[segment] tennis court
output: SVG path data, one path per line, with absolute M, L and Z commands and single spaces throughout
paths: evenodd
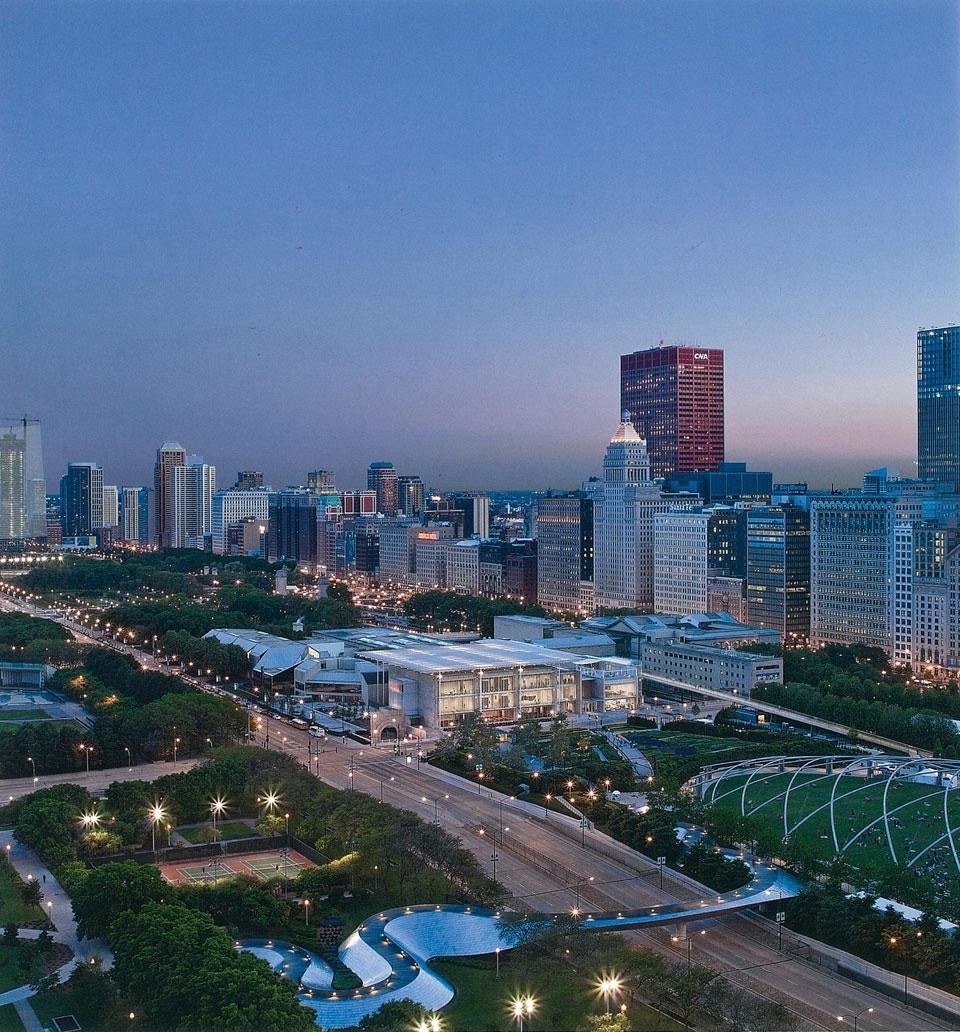
M 159 864 L 160 873 L 170 884 L 214 884 L 241 875 L 252 876 L 262 881 L 296 877 L 299 871 L 316 865 L 297 851 L 292 849 L 242 854 L 233 854 L 193 860 L 177 861 Z

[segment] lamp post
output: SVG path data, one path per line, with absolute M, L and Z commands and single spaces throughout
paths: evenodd
M 545 797 L 544 808 L 544 817 L 546 818 L 548 815 L 548 808 L 550 800 L 552 799 L 552 795 L 550 793 L 546 793 L 544 799 Z
M 610 999 L 617 996 L 622 986 L 622 982 L 619 976 L 615 974 L 602 976 L 596 987 L 598 992 L 602 994 L 604 999 L 605 1004 L 606 1014 L 610 1015 Z
M 576 913 L 579 915 L 581 898 L 581 886 L 586 882 L 590 882 L 594 881 L 594 876 L 587 877 L 583 877 L 578 880 L 576 886 Z
M 530 1018 L 536 1009 L 536 1001 L 531 995 L 521 997 L 516 997 L 510 1001 L 510 1013 L 513 1018 L 518 1024 L 518 1032 L 523 1032 L 523 1021 L 524 1017 Z
M 309 926 L 309 915 L 310 899 L 304 899 L 305 917 L 305 922 L 306 926 Z
M 226 801 L 220 797 L 216 797 L 210 801 L 210 810 L 212 814 L 213 823 L 214 841 L 218 841 L 217 820 L 218 816 L 222 815 L 226 808 Z
M 384 800 L 384 779 L 379 779 L 380 793 L 379 800 L 382 804 Z M 395 777 L 391 775 L 388 780 L 392 783 L 395 779 Z
M 128 770 L 132 770 L 132 760 L 130 748 L 125 746 L 124 750 L 127 756 L 128 762 Z
M 175 737 L 173 744 L 173 757 L 175 764 L 177 761 L 177 757 L 178 747 L 181 740 L 179 737 Z
M 500 858 L 498 853 L 494 850 L 491 854 L 490 859 L 492 863 L 492 873 L 493 881 L 496 882 L 496 866 Z
M 692 936 L 686 936 L 687 954 L 687 970 L 689 974 L 692 962 Z M 677 936 L 672 936 L 672 942 L 678 943 L 682 940 Z M 698 934 L 702 936 L 706 934 L 706 930 L 701 930 Z
M 663 873 L 664 867 L 666 863 L 667 858 L 664 856 L 660 856 L 656 858 L 659 869 L 660 888 L 663 889 Z
M 31 764 L 32 770 L 33 781 L 35 785 L 38 779 L 36 773 L 36 767 L 34 759 L 28 755 L 27 760 Z
M 500 954 L 501 948 L 497 947 L 495 950 L 496 964 L 496 977 L 499 978 L 500 972 Z
M 165 819 L 166 815 L 161 802 L 153 805 L 147 813 L 151 821 L 152 837 L 152 852 L 156 854 L 156 828 L 158 823 Z
M 873 1012 L 874 1008 L 871 1006 L 864 1009 L 853 1015 L 838 1015 L 836 1020 L 840 1023 L 843 1023 L 847 1017 L 852 1017 L 854 1032 L 857 1032 L 859 1019 L 865 1014 Z

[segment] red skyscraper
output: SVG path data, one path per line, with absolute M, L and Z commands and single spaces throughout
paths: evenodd
M 724 355 L 722 349 L 663 345 L 621 356 L 621 408 L 628 410 L 638 434 L 646 439 L 652 478 L 666 476 L 674 472 L 710 471 L 724 461 Z

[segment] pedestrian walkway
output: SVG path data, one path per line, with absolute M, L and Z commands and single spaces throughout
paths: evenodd
M 617 751 L 620 756 L 631 764 L 636 775 L 643 778 L 651 777 L 654 773 L 651 763 L 628 739 L 616 732 L 604 729 L 602 733 L 609 744 Z
M 13 1005 L 23 1025 L 26 1032 L 43 1032 L 44 1027 L 38 1018 L 32 1007 L 27 999 L 23 999 L 14 1003 Z
M 78 964 L 99 961 L 105 969 L 112 965 L 113 956 L 104 940 L 79 940 L 71 901 L 50 870 L 40 860 L 34 852 L 15 840 L 11 830 L 0 831 L 0 850 L 6 852 L 11 864 L 24 881 L 37 880 L 43 893 L 42 907 L 54 925 L 53 940 L 68 946 L 75 956 L 57 971 L 59 982 L 65 982 Z M 0 995 L 0 1006 L 26 999 L 35 993 L 28 984 Z M 39 936 L 39 931 L 24 929 L 24 937 Z

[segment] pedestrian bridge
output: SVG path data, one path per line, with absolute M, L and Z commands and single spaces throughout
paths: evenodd
M 547 924 L 551 919 L 539 913 L 526 920 L 520 915 L 472 906 L 420 905 L 387 910 L 367 919 L 340 945 L 339 958 L 363 983 L 358 989 L 338 991 L 307 987 L 298 995 L 302 1003 L 316 1011 L 318 1024 L 324 1028 L 341 1028 L 355 1025 L 364 1017 L 391 1000 L 410 999 L 435 1012 L 453 1000 L 454 988 L 428 965 L 432 958 L 488 954 L 514 947 L 530 927 Z M 687 923 L 795 896 L 801 884 L 787 872 L 770 865 L 754 863 L 752 880 L 736 891 L 681 903 L 672 903 L 616 913 L 588 912 L 573 913 L 583 929 L 613 931 L 637 927 Z

